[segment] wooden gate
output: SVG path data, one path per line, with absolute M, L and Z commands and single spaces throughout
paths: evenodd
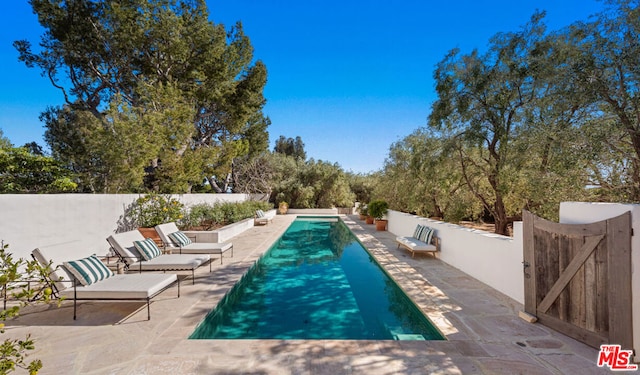
M 633 349 L 632 334 L 631 253 L 631 212 L 604 221 L 588 224 L 558 224 L 538 217 L 524 210 L 523 215 L 525 294 L 525 311 L 537 317 L 540 323 L 596 348 L 603 344 L 619 344 L 626 349 Z

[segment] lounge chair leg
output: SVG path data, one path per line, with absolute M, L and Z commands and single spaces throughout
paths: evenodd
M 73 308 L 74 312 L 73 315 L 73 319 L 76 320 L 76 306 L 77 302 L 75 298 L 74 299 L 74 304 Z
M 150 320 L 150 298 L 147 298 L 147 306 L 148 316 L 148 320 Z
M 193 268 L 192 271 L 192 284 L 195 285 L 195 268 Z
M 178 295 L 178 299 L 180 296 L 180 281 L 178 277 L 177 279 L 177 283 Z

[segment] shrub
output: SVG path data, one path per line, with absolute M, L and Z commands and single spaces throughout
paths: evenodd
M 153 193 L 138 198 L 134 203 L 131 209 L 131 214 L 133 219 L 133 223 L 139 227 L 154 227 L 157 225 L 169 222 L 176 222 L 182 219 L 184 215 L 183 211 L 184 205 L 176 199 L 168 195 L 161 195 Z
M 180 223 L 181 227 L 185 228 L 204 227 L 207 229 L 214 227 L 228 225 L 245 219 L 254 217 L 255 211 L 259 209 L 264 210 L 268 210 L 272 208 L 271 204 L 267 202 L 251 201 L 239 202 L 241 203 L 232 202 L 228 202 L 212 204 L 204 203 L 198 204 L 190 207 L 185 217 Z
M 382 200 L 375 200 L 371 202 L 370 202 L 368 206 L 368 209 L 369 215 L 373 217 L 378 220 L 382 219 L 382 218 L 387 212 L 388 208 L 388 204 L 386 201 Z

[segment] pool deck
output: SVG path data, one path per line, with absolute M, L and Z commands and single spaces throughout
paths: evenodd
M 60 307 L 42 305 L 24 308 L 22 317 L 7 323 L 5 338 L 22 338 L 31 333 L 36 349 L 28 358 L 42 359 L 44 366 L 39 374 L 328 374 L 579 374 L 601 374 L 610 372 L 595 365 L 598 351 L 539 324 L 530 324 L 519 318 L 520 304 L 456 269 L 428 255 L 412 258 L 407 252 L 397 248 L 390 232 L 376 232 L 374 225 L 367 225 L 351 216 L 344 218 L 345 222 L 416 303 L 448 337 L 446 341 L 239 340 L 187 340 L 188 335 L 225 293 L 286 229 L 295 216 L 279 214 L 270 225 L 255 227 L 234 238 L 234 258 L 224 258 L 223 266 L 214 258 L 212 273 L 207 265 L 197 270 L 195 286 L 188 277 L 181 284 L 179 299 L 175 287 L 164 292 L 151 301 L 151 321 L 146 321 L 146 304 L 134 302 L 80 302 L 77 321 L 72 320 L 72 304 L 67 301 Z

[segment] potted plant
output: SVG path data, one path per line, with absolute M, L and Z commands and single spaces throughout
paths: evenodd
M 359 215 L 359 219 L 361 220 L 365 220 L 368 215 L 368 210 L 367 205 L 363 204 L 361 204 L 358 208 Z
M 278 208 L 278 212 L 282 215 L 286 214 L 288 210 L 288 203 L 284 201 L 282 201 L 281 203 L 280 201 Z
M 152 238 L 157 244 L 162 245 L 162 241 L 155 229 L 155 225 L 171 222 L 175 222 L 183 218 L 183 209 L 184 205 L 176 199 L 168 195 L 162 195 L 151 193 L 137 199 L 134 203 L 131 211 L 133 222 L 145 238 Z
M 375 200 L 370 202 L 368 206 L 369 214 L 371 216 L 375 219 L 376 225 L 376 230 L 382 231 L 386 229 L 387 224 L 387 220 L 383 220 L 383 218 L 387 212 L 388 208 L 388 203 L 383 200 Z

